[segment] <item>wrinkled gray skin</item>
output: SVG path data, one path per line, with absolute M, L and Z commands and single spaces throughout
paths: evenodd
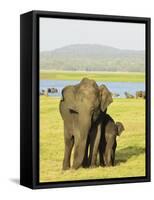
M 107 108 L 113 101 L 112 96 L 112 94 L 104 84 L 102 84 L 99 88 L 100 92 L 101 92 L 103 97 L 105 98 L 104 100 L 107 106 L 106 107 L 103 111 L 101 109 L 99 115 L 96 120 L 97 121 L 93 122 L 89 131 L 89 132 L 86 145 L 85 153 L 82 165 L 84 167 L 89 167 L 90 165 L 94 165 L 97 155 L 93 155 L 96 154 L 97 154 L 97 152 L 100 140 L 100 134 L 96 134 L 97 132 L 100 128 L 100 121 L 102 121 L 104 119 Z M 88 157 L 88 151 L 90 147 L 90 152 Z M 94 151 L 92 150 L 95 149 Z
M 117 122 L 115 123 L 114 121 L 109 115 L 102 112 L 99 117 L 97 121 L 97 125 L 96 127 L 92 129 L 91 134 L 94 138 L 94 134 L 95 136 L 96 134 L 94 143 L 92 147 L 91 146 L 92 150 L 90 153 L 89 160 L 90 166 L 94 166 L 96 165 L 97 157 L 98 152 L 99 152 L 100 164 L 102 166 L 114 166 L 115 162 L 115 153 L 117 145 L 116 138 L 118 135 L 119 137 L 123 130 L 124 132 L 124 127 L 122 123 L 121 122 Z
M 90 80 L 86 78 L 83 78 L 79 84 L 72 86 L 68 86 L 63 89 L 62 94 L 63 98 L 60 102 L 60 103 L 59 107 L 62 118 L 64 122 L 64 137 L 65 147 L 63 163 L 63 170 L 66 170 L 70 168 L 70 159 L 73 146 L 74 146 L 74 153 L 73 166 L 71 166 L 75 169 L 78 169 L 82 164 L 82 163 L 84 156 L 87 138 L 90 128 L 93 122 L 96 121 L 97 117 L 99 116 L 100 110 L 104 111 L 111 102 L 106 100 L 108 97 L 104 95 L 103 94 L 94 80 Z

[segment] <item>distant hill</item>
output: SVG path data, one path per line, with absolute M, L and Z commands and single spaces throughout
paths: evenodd
M 145 68 L 145 60 L 144 51 L 124 50 L 107 46 L 94 44 L 77 44 L 75 45 L 71 45 L 56 49 L 52 51 L 49 51 L 41 52 L 40 57 L 40 64 L 42 71 L 43 69 L 56 70 L 71 70 L 78 71 L 76 70 L 93 71 L 117 71 L 144 72 Z

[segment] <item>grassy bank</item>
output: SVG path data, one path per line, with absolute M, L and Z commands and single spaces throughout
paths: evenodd
M 84 77 L 91 78 L 89 79 L 93 79 L 96 81 L 103 81 L 120 82 L 144 82 L 144 78 L 145 74 L 143 73 L 124 72 L 71 72 L 63 71 L 65 72 L 59 71 L 41 71 L 40 74 L 40 79 L 43 80 L 80 80 Z
M 122 121 L 126 129 L 118 139 L 118 144 L 116 156 L 116 161 L 117 163 L 115 167 L 104 168 L 100 167 L 95 168 L 91 169 L 84 169 L 74 170 L 62 171 L 62 163 L 64 150 L 63 131 L 63 122 L 59 113 L 59 99 L 50 97 L 41 96 L 40 101 L 40 182 L 46 182 L 71 180 L 94 179 L 105 178 L 141 176 L 145 176 L 145 130 L 144 117 L 145 101 L 142 99 L 114 99 L 114 101 L 109 107 L 108 111 L 116 121 Z

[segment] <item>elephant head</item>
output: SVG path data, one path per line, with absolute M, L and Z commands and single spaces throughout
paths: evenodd
M 116 135 L 119 136 L 120 136 L 123 131 L 125 130 L 124 125 L 120 122 L 116 122 L 115 126 L 116 125 L 117 132 L 116 130 Z
M 89 111 L 98 107 L 99 105 L 99 89 L 95 81 L 87 78 L 83 78 L 79 84 L 72 86 L 66 86 L 62 91 L 62 99 L 61 101 L 65 102 L 66 105 L 68 109 L 77 113 L 79 113 L 83 111 L 84 109 L 88 109 Z

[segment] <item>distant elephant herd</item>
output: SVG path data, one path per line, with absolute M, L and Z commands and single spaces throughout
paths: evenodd
M 62 90 L 62 98 L 59 105 L 59 109 L 64 123 L 64 142 L 65 146 L 63 164 L 63 170 L 67 170 L 71 167 L 74 169 L 78 169 L 80 167 L 93 167 L 99 165 L 104 167 L 107 166 L 115 166 L 115 155 L 117 143 L 116 138 L 118 136 L 124 131 L 124 125 L 120 122 L 115 122 L 109 114 L 107 114 L 107 108 L 113 101 L 111 93 L 105 85 L 98 86 L 95 81 L 87 78 L 83 78 L 79 84 L 67 86 Z M 72 167 L 70 163 L 73 146 L 74 150 L 73 162 Z M 99 153 L 99 162 L 97 162 L 97 156 Z
M 145 99 L 146 98 L 145 91 L 136 91 L 136 93 L 137 94 L 133 95 L 127 92 L 124 92 L 125 97 L 128 98 L 141 98 Z M 112 97 L 118 97 L 121 95 L 117 93 L 112 93 Z
M 124 92 L 125 97 L 128 98 L 136 98 L 134 97 L 138 98 L 142 98 L 145 99 L 146 95 L 145 97 L 145 92 L 143 91 L 136 91 L 136 95 L 135 96 L 127 92 Z M 47 88 L 46 90 L 44 89 L 43 88 L 40 92 L 41 97 L 42 95 L 47 96 L 51 93 L 58 93 L 58 89 L 56 88 L 51 87 L 53 88 Z M 120 95 L 121 94 L 115 93 L 111 93 L 112 97 L 119 97 Z
M 51 93 L 58 93 L 58 89 L 56 88 L 49 88 L 45 89 L 47 90 L 43 89 L 40 91 L 40 95 L 43 95 L 48 96 L 50 92 Z
M 133 95 L 127 92 L 124 93 L 127 99 L 128 98 L 136 98 L 134 97 L 138 98 L 142 98 L 145 99 L 146 98 L 145 91 L 136 91 L 136 96 Z

